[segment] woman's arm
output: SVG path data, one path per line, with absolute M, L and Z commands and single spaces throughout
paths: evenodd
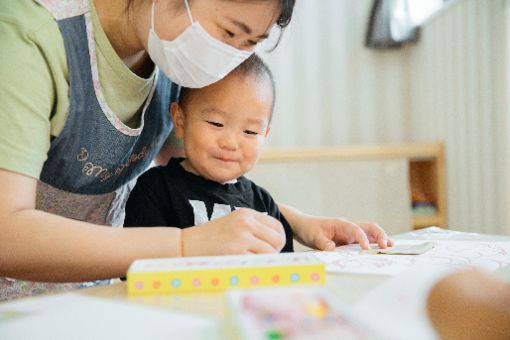
M 129 266 L 136 259 L 143 258 L 277 252 L 283 247 L 285 240 L 283 228 L 279 222 L 273 218 L 249 209 L 239 209 L 225 217 L 214 220 L 206 225 L 184 229 L 168 227 L 134 228 L 113 228 L 86 223 L 40 211 L 35 209 L 35 201 L 37 181 L 30 177 L 0 169 L 0 276 L 37 281 L 60 282 L 89 281 L 124 276 Z
M 79 281 L 92 280 L 124 276 L 131 262 L 138 258 L 151 257 L 168 257 L 181 255 L 181 230 L 176 228 L 134 228 L 126 230 L 95 225 L 58 216 L 35 209 L 36 180 L 30 177 L 0 169 L 0 247 L 0 276 L 41 281 Z

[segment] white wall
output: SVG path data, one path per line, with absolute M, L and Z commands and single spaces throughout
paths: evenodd
M 449 225 L 454 229 L 500 233 L 510 233 L 510 185 L 508 180 L 510 152 L 508 110 L 509 79 L 508 0 L 456 0 L 451 6 L 428 22 L 423 29 L 420 43 L 402 49 L 383 51 L 367 50 L 363 45 L 372 0 L 298 0 L 293 21 L 276 51 L 264 55 L 275 75 L 277 83 L 277 101 L 270 147 L 297 147 L 357 144 L 421 142 L 439 140 L 445 141 L 446 148 Z
M 305 212 L 325 216 L 341 216 L 353 221 L 364 222 L 376 222 L 384 227 L 388 234 L 393 235 L 412 230 L 412 221 L 411 210 L 409 206 L 409 196 L 408 161 L 404 158 L 399 159 L 363 159 L 353 160 L 331 159 L 323 159 L 312 162 L 308 160 L 297 160 L 267 161 L 259 163 L 248 176 L 258 184 L 269 190 L 274 199 L 279 202 L 284 202 Z
M 283 39 L 275 51 L 264 55 L 273 70 L 277 84 L 277 99 L 274 124 L 274 132 L 271 137 L 271 146 L 279 147 L 318 146 L 363 143 L 382 143 L 399 142 L 407 138 L 408 129 L 402 122 L 406 121 L 408 91 L 405 66 L 409 59 L 401 50 L 378 52 L 365 49 L 363 45 L 371 0 L 298 0 L 293 21 L 284 34 Z

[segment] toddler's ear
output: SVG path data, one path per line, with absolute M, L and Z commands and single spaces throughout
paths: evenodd
M 184 135 L 184 114 L 179 104 L 175 102 L 173 102 L 170 107 L 170 113 L 174 126 L 175 131 L 175 135 L 177 139 L 183 139 Z

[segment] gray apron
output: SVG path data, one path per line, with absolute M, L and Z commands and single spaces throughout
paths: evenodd
M 158 71 L 150 94 L 141 110 L 139 127 L 132 129 L 123 124 L 109 108 L 102 93 L 98 75 L 94 40 L 88 0 L 79 0 L 71 1 L 75 7 L 69 8 L 70 1 L 55 1 L 41 0 L 40 2 L 56 19 L 64 41 L 69 73 L 69 88 L 70 104 L 69 113 L 64 127 L 58 136 L 52 140 L 47 160 L 44 164 L 37 189 L 36 209 L 73 219 L 113 227 L 122 227 L 125 203 L 137 177 L 148 167 L 169 135 L 172 125 L 168 109 L 171 102 L 176 100 L 179 88 Z M 24 281 L 7 278 L 0 278 L 0 301 L 20 296 L 67 290 L 108 282 L 108 280 L 82 283 L 48 283 Z

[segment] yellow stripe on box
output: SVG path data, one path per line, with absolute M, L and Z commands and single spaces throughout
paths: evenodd
M 127 275 L 128 295 L 139 295 L 170 294 L 189 292 L 218 292 L 233 288 L 250 288 L 274 286 L 303 285 L 320 285 L 325 283 L 325 265 L 317 261 L 313 263 L 299 263 L 282 265 L 278 264 L 268 265 L 246 265 L 242 267 L 204 268 L 195 268 L 172 270 L 157 271 L 139 270 L 130 270 Z

